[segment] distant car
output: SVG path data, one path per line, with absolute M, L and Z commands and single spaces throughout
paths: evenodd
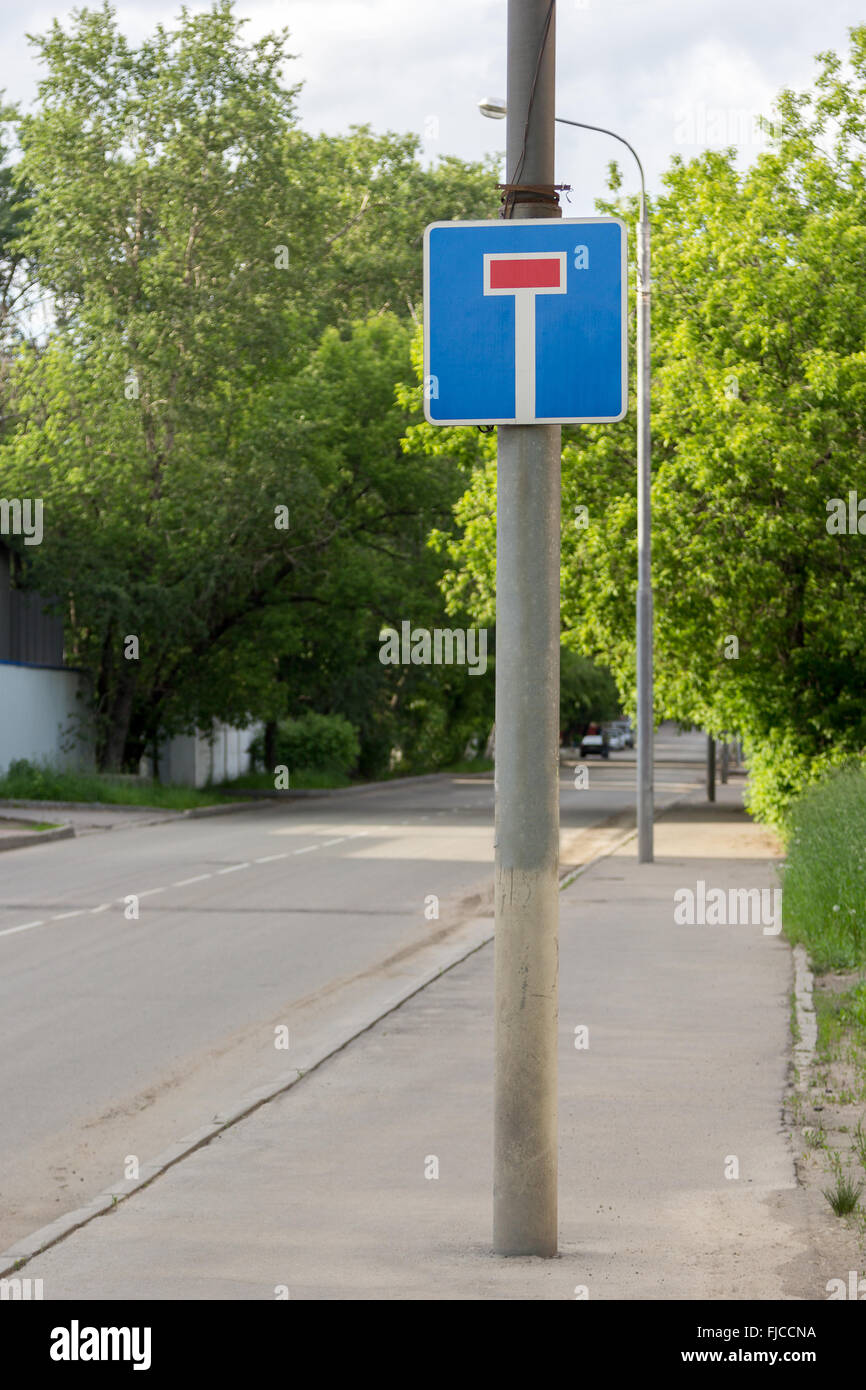
M 622 735 L 624 747 L 630 748 L 634 748 L 634 734 L 631 720 L 627 718 L 623 718 L 611 722 L 609 729 L 612 734 L 615 732 Z
M 608 734 L 602 730 L 583 734 L 580 746 L 580 756 L 584 757 L 590 754 L 598 754 L 605 759 L 609 758 L 610 747 Z
M 615 751 L 623 751 L 627 746 L 625 734 L 621 729 L 615 727 L 608 731 L 608 742 L 610 750 Z

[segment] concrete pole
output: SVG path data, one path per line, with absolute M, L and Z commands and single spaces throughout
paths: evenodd
M 709 802 L 714 802 L 716 798 L 716 747 L 714 735 L 707 735 L 707 760 L 706 764 L 707 784 L 707 798 Z
M 561 429 L 557 425 L 498 426 L 496 742 L 494 1246 L 497 1254 L 554 1256 L 557 1251 L 557 1113 L 559 766 L 560 508 Z M 508 0 L 507 182 L 552 186 L 554 176 L 555 12 L 551 13 L 543 55 L 539 63 L 550 0 Z M 555 204 L 519 202 L 512 207 L 515 219 L 561 216 Z
M 653 824 L 654 713 L 653 708 L 653 602 L 651 582 L 651 410 L 650 309 L 651 239 L 644 194 L 642 189 L 640 218 L 637 229 L 637 448 L 638 581 L 636 609 L 637 681 L 637 800 L 638 862 L 651 863 L 654 857 Z

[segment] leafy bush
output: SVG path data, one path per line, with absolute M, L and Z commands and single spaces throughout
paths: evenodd
M 861 765 L 852 765 L 827 776 L 795 801 L 785 823 L 788 857 L 783 873 L 783 919 L 788 939 L 805 944 L 817 970 L 850 969 L 866 964 L 866 773 Z
M 854 757 L 851 748 L 837 743 L 835 747 L 816 753 L 813 742 L 790 731 L 774 731 L 771 735 L 758 739 L 745 739 L 746 762 L 750 772 L 745 794 L 746 809 L 759 821 L 773 825 L 784 834 L 788 818 L 794 804 L 810 788 L 842 766 L 850 765 Z
M 360 744 L 356 728 L 340 715 L 323 715 L 310 711 L 295 719 L 284 719 L 278 722 L 275 743 L 275 760 L 277 765 L 286 765 L 290 774 L 297 769 L 316 769 L 345 775 L 356 766 L 360 750 Z M 272 771 L 264 766 L 264 734 L 259 734 L 251 745 L 250 752 L 253 766 Z
M 454 765 L 461 760 L 468 745 L 473 741 L 483 749 L 493 721 L 492 707 L 493 676 L 491 671 L 481 678 L 463 678 L 462 673 L 449 685 L 446 678 L 430 679 L 425 693 L 418 693 L 404 703 L 395 744 L 401 752 L 400 770 L 401 774 L 423 774 Z

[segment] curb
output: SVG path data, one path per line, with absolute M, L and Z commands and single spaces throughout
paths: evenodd
M 148 1186 L 177 1163 L 291 1088 L 436 980 L 476 953 L 493 939 L 493 928 L 485 926 L 477 939 L 467 949 L 464 942 L 458 955 L 446 965 L 429 969 L 417 980 L 399 990 L 387 1002 L 378 1004 L 342 1041 L 324 1046 L 303 1069 L 294 1068 L 281 1079 L 246 1094 L 235 1107 L 177 1141 L 148 1163 L 141 1165 L 139 1179 L 124 1184 L 122 1189 L 106 1188 L 85 1204 L 21 1239 L 0 1254 L 0 1278 L 13 1274 L 25 1264 L 93 1220 L 111 1211 Z M 479 919 L 486 923 L 492 919 Z
M 215 803 L 211 806 L 196 807 L 184 809 L 151 806 L 127 803 L 81 802 L 23 799 L 1 799 L 0 810 L 5 807 L 37 809 L 44 808 L 51 809 L 84 810 L 88 809 L 121 812 L 149 812 L 168 819 L 203 815 L 211 813 L 225 813 L 226 811 L 250 809 L 249 802 Z M 138 821 L 138 824 L 155 823 Z
M 17 799 L 5 798 L 0 801 L 0 808 L 5 807 L 67 809 L 123 810 L 128 809 L 140 811 L 161 812 L 169 814 L 179 814 L 181 813 L 162 808 L 140 805 L 131 805 L 127 803 L 114 803 L 28 799 Z
M 51 830 L 31 832 L 19 835 L 13 834 L 7 837 L 0 833 L 0 852 L 13 850 L 42 843 L 72 838 L 76 836 L 75 828 L 71 825 L 63 825 Z
M 416 784 L 457 777 L 483 777 L 492 775 L 492 769 L 485 773 L 453 773 L 441 772 L 396 778 L 339 788 L 306 788 L 279 790 L 252 789 L 237 793 L 251 799 L 280 801 L 313 797 L 336 797 L 362 794 L 383 789 Z
M 817 1019 L 814 1006 L 813 991 L 814 976 L 810 968 L 810 961 L 805 948 L 801 943 L 793 947 L 793 955 L 795 976 L 794 985 L 796 1023 L 800 1039 L 794 1046 L 794 1064 L 797 1070 L 796 1090 L 804 1095 L 808 1090 L 807 1075 L 816 1050 L 817 1040 Z
M 259 802 L 301 799 L 312 797 L 334 797 L 363 794 L 389 788 L 457 777 L 489 777 L 492 773 L 434 773 L 374 782 L 342 788 L 318 788 L 278 791 L 251 789 L 247 792 L 236 791 L 233 795 L 243 795 L 242 801 L 220 802 L 207 806 L 178 809 L 126 803 L 84 802 L 20 799 L 0 799 L 0 811 L 4 807 L 39 809 L 96 810 L 123 812 L 148 812 L 160 817 L 159 821 L 135 821 L 140 827 L 180 818 L 197 818 L 254 809 Z M 105 829 L 117 829 L 114 825 Z

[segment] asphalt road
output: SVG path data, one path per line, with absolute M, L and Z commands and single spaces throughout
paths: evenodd
M 289 1029 L 290 1052 L 300 1038 L 337 1037 L 352 1001 L 381 986 L 395 970 L 422 972 L 426 952 L 469 916 L 489 915 L 493 842 L 493 778 L 452 778 L 383 788 L 360 795 L 274 804 L 235 814 L 104 832 L 2 854 L 0 877 L 0 1249 L 82 1203 L 116 1179 L 133 1157 L 143 1164 L 165 1147 L 237 1102 L 240 1095 L 285 1073 L 287 1053 L 275 1045 L 281 1028 Z M 590 763 L 589 787 L 576 791 L 568 768 L 562 774 L 563 861 L 578 862 L 594 849 L 591 826 L 627 815 L 634 802 L 634 762 L 626 753 Z M 657 800 L 664 802 L 699 783 L 702 740 L 697 734 L 675 744 L 675 760 L 656 768 Z M 133 895 L 138 901 L 138 919 L 127 916 Z

